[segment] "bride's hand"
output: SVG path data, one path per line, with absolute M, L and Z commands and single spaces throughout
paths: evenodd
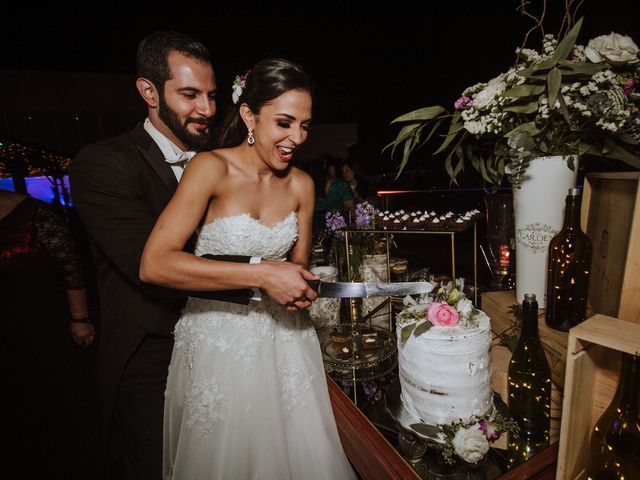
M 309 308 L 312 302 L 317 296 L 316 292 L 308 285 L 305 279 L 312 280 L 320 278 L 313 274 L 300 265 L 289 262 L 271 261 L 263 261 L 260 265 L 266 269 L 264 276 L 265 280 L 261 288 L 265 293 L 279 304 L 287 307 L 287 311 L 294 311 Z

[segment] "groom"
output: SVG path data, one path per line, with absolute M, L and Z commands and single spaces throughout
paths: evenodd
M 175 32 L 155 32 L 140 42 L 137 52 L 137 88 L 149 110 L 145 122 L 124 135 L 84 147 L 73 160 L 70 176 L 73 200 L 91 241 L 98 282 L 101 314 L 100 378 L 104 437 L 111 462 L 123 456 L 127 479 L 161 479 L 164 392 L 173 343 L 172 331 L 186 300 L 185 292 L 177 292 L 141 283 L 138 276 L 140 260 L 147 238 L 158 217 L 176 189 L 184 167 L 195 151 L 210 147 L 213 134 L 212 122 L 216 109 L 216 84 L 209 52 L 203 44 L 183 34 Z M 219 293 L 208 296 L 226 300 L 230 299 Z M 249 257 L 241 257 L 237 261 L 249 261 Z

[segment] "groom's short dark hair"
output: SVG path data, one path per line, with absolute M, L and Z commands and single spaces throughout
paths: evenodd
M 172 31 L 157 31 L 145 37 L 138 45 L 136 56 L 136 68 L 137 76 L 146 78 L 154 84 L 161 93 L 165 83 L 171 76 L 168 63 L 168 56 L 172 51 L 176 51 L 186 56 L 208 65 L 212 64 L 210 53 L 206 46 L 199 41 L 183 33 Z

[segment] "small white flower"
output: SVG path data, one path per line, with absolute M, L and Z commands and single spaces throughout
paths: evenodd
M 469 317 L 473 309 L 473 304 L 470 299 L 465 298 L 463 298 L 458 301 L 456 307 L 460 314 L 460 316 L 466 319 Z
M 241 96 L 246 85 L 246 74 L 244 75 L 238 75 L 236 76 L 232 85 L 232 100 L 234 104 L 237 104 Z
M 476 108 L 482 110 L 489 106 L 493 101 L 495 97 L 505 91 L 506 87 L 506 84 L 503 73 L 497 77 L 490 80 L 482 90 L 473 96 L 473 103 Z
M 232 100 L 234 104 L 237 104 L 241 95 L 242 95 L 243 91 L 242 87 L 238 85 L 234 85 L 233 88 L 232 96 Z
M 480 425 L 476 424 L 467 428 L 461 427 L 457 430 L 452 442 L 456 454 L 465 461 L 471 463 L 475 463 L 483 459 L 489 450 L 489 443 L 485 435 L 480 429 Z

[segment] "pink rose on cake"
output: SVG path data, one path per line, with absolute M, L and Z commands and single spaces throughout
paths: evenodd
M 428 306 L 427 315 L 428 319 L 433 326 L 440 326 L 449 327 L 457 325 L 459 321 L 459 316 L 458 311 L 447 303 L 443 302 L 433 302 Z

